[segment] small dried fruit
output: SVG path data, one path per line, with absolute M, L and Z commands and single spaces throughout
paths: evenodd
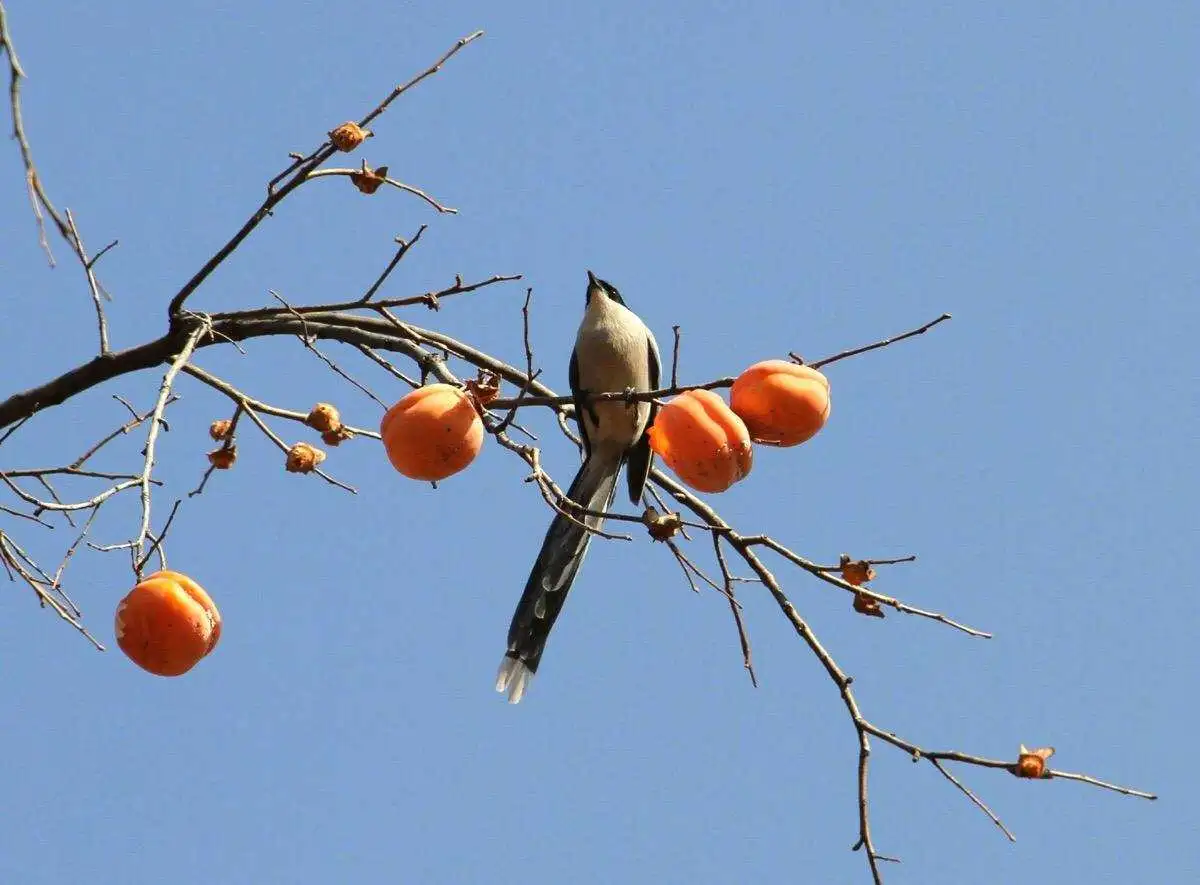
M 1035 779 L 1046 777 L 1046 762 L 1055 752 L 1054 747 L 1047 747 L 1029 750 L 1021 743 L 1014 773 L 1018 777 Z
M 885 615 L 880 606 L 879 601 L 862 592 L 854 593 L 853 607 L 855 611 L 861 614 L 869 616 L 883 618 Z
M 237 455 L 237 451 L 236 446 L 222 446 L 209 452 L 207 456 L 210 463 L 214 468 L 223 470 L 231 468 L 236 461 Z
M 480 407 L 486 408 L 499 397 L 501 387 L 499 375 L 486 370 L 480 370 L 477 379 L 464 381 L 465 387 L 474 397 Z
M 343 425 L 337 429 L 323 432 L 321 436 L 322 440 L 328 445 L 335 447 L 341 444 L 340 443 L 350 439 L 354 436 L 353 432 Z
M 360 170 L 350 173 L 350 178 L 355 187 L 365 194 L 370 195 L 376 192 L 387 179 L 388 166 L 381 166 L 372 170 L 364 160 Z
M 842 554 L 839 565 L 843 579 L 848 583 L 857 587 L 876 578 L 876 573 L 869 561 L 865 560 L 852 561 L 848 554 Z
M 356 122 L 348 121 L 335 128 L 328 133 L 331 142 L 339 151 L 349 152 L 358 147 L 365 139 L 374 134 L 360 127 Z
M 308 473 L 314 470 L 326 457 L 326 453 L 305 442 L 299 442 L 292 446 L 287 453 L 286 468 L 287 472 Z
M 211 438 L 216 441 L 224 441 L 228 436 L 232 428 L 232 422 L 228 419 L 220 419 L 215 421 L 210 425 L 209 432 Z
M 305 420 L 307 425 L 322 433 L 326 433 L 340 429 L 342 425 L 338 411 L 334 406 L 328 403 L 316 403 Z
M 682 519 L 678 513 L 670 512 L 662 515 L 656 508 L 648 507 L 643 514 L 643 523 L 647 526 L 648 532 L 654 541 L 667 541 L 678 533 L 682 526 Z

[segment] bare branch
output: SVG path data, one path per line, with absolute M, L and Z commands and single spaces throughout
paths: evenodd
M 970 801 L 983 811 L 1004 834 L 1012 842 L 1016 842 L 1015 837 L 992 810 L 972 791 L 959 781 L 946 767 L 941 764 L 941 760 L 935 758 L 930 760 L 937 770 L 968 797 Z
M 681 327 L 677 324 L 672 326 L 674 341 L 672 357 L 671 376 L 671 389 L 678 388 L 678 364 L 680 351 L 681 337 Z
M 439 72 L 445 63 L 467 45 L 484 36 L 484 30 L 476 30 L 458 41 L 431 66 L 405 83 L 397 87 L 372 111 L 359 122 L 360 126 L 365 127 L 372 121 L 386 111 L 390 104 L 407 91 L 429 77 Z
M 263 420 L 257 412 L 261 409 L 264 413 L 300 421 L 304 423 L 308 413 L 293 412 L 266 405 L 245 395 L 228 383 L 191 364 L 182 367 L 184 372 L 193 376 L 225 394 L 244 410 L 247 415 L 264 434 L 285 454 L 291 449 Z M 355 488 L 334 478 L 319 468 L 315 468 L 313 472 L 329 483 L 353 494 L 357 493 Z M 380 439 L 379 433 L 346 426 L 355 435 L 362 435 Z
M 155 448 L 162 419 L 175 378 L 183 366 L 187 364 L 199 340 L 209 329 L 208 323 L 199 323 L 194 329 L 164 375 L 160 384 L 158 397 L 152 413 L 144 454 L 144 464 L 140 479 L 142 516 L 139 530 L 133 545 L 135 561 L 134 570 L 140 581 L 142 570 L 148 557 L 143 550 L 150 530 L 151 508 L 151 476 L 155 459 Z
M 421 189 L 412 186 L 390 177 L 384 176 L 383 182 L 420 198 L 440 213 L 447 214 L 458 214 L 458 209 L 445 206 Z M 329 168 L 309 172 L 306 178 L 311 180 L 322 177 L 333 176 L 351 177 L 361 175 L 364 170 L 357 168 Z M 382 173 L 385 167 L 381 167 L 378 171 Z
M 277 407 L 251 397 L 232 385 L 190 362 L 182 368 L 183 372 L 194 377 L 228 397 L 236 404 L 259 413 L 287 419 L 304 424 L 309 413 Z M 378 432 L 348 425 L 343 425 L 355 435 L 372 438 L 377 440 L 381 438 Z
M 337 150 L 327 141 L 309 156 L 295 161 L 288 169 L 269 184 L 267 197 L 243 225 L 180 289 L 170 301 L 167 314 L 173 320 L 181 314 L 185 302 L 219 265 L 224 262 L 273 210 L 276 206 L 307 179 L 308 175 L 332 156 Z M 447 60 L 464 47 L 482 35 L 483 31 L 477 31 L 461 39 L 432 66 L 395 90 L 361 121 L 360 125 L 365 126 L 376 117 L 383 113 L 392 102 L 410 88 L 438 71 Z
M 922 334 L 942 322 L 951 319 L 951 314 L 946 313 L 916 329 L 863 346 L 840 352 L 834 355 L 806 364 L 815 369 L 819 369 L 824 366 L 842 359 L 885 347 L 903 340 Z M 789 352 L 789 356 L 798 363 L 805 364 L 803 358 L 793 352 Z
M 416 245 L 427 226 L 423 224 L 412 238 L 407 241 L 400 237 L 396 237 L 396 242 L 400 245 L 398 250 L 384 270 L 361 298 L 359 303 L 366 304 L 372 298 L 411 248 Z
M 4 532 L 0 530 L 0 560 L 5 566 L 11 577 L 15 573 L 35 592 L 41 605 L 50 607 L 60 618 L 68 623 L 93 644 L 98 650 L 103 651 L 104 647 L 83 625 L 77 617 L 45 587 L 52 586 L 54 582 L 34 565 L 32 570 L 27 566 L 32 565 L 32 561 L 24 551 Z M 35 569 L 39 574 L 34 574 Z
M 992 634 L 966 625 L 949 618 L 942 614 L 917 608 L 863 586 L 853 585 L 831 572 L 830 567 L 821 566 L 806 559 L 768 536 L 747 536 L 742 540 L 749 546 L 762 545 L 778 553 L 786 559 L 828 583 L 853 593 L 862 595 L 902 612 L 934 620 L 978 638 L 992 638 Z M 909 561 L 907 557 L 896 561 Z
M 74 243 L 76 252 L 83 266 L 96 312 L 98 326 L 100 350 L 101 355 L 107 355 L 110 351 L 106 319 L 103 308 L 101 290 L 93 270 L 95 261 L 109 249 L 116 245 L 116 240 L 112 243 L 93 259 L 88 259 L 82 239 L 70 210 L 68 208 L 65 213 L 69 228 L 70 236 Z
M 277 292 L 271 289 L 271 294 L 293 314 L 301 321 L 302 332 L 299 336 L 304 346 L 318 357 L 332 370 L 366 395 L 386 410 L 388 406 L 369 389 L 355 379 L 335 363 L 315 345 L 315 338 L 309 334 L 306 322 L 303 316 L 292 308 Z
M 56 263 L 46 235 L 43 208 L 52 220 L 63 238 L 70 241 L 69 227 L 47 196 L 34 163 L 32 152 L 24 127 L 20 98 L 21 82 L 26 76 L 18 57 L 9 32 L 4 4 L 0 1 L 0 49 L 7 52 L 10 71 L 9 85 L 10 105 L 13 127 L 13 137 L 18 143 L 25 171 L 26 184 L 39 233 L 39 241 L 52 268 Z
M 140 558 L 134 567 L 140 579 L 142 569 L 156 551 L 160 554 L 160 569 L 167 569 L 167 563 L 163 544 L 182 502 L 182 499 L 176 499 L 161 532 L 153 540 L 153 544 Z
M 743 656 L 744 666 L 749 675 L 754 687 L 758 687 L 757 677 L 753 666 L 751 647 L 748 635 L 741 612 L 741 607 L 737 602 L 734 590 L 734 581 L 721 547 L 722 533 L 712 531 L 711 535 L 715 553 L 724 581 L 724 593 L 728 597 L 731 610 L 739 636 L 739 641 Z

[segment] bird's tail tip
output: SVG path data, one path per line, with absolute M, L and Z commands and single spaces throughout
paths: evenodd
M 502 660 L 498 670 L 495 687 L 497 692 L 508 694 L 508 703 L 513 704 L 520 703 L 535 673 L 526 663 L 519 658 L 506 654 Z

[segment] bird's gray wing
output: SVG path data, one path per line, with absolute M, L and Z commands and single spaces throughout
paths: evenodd
M 658 409 L 657 404 L 651 402 L 646 428 L 639 440 L 630 450 L 627 457 L 627 476 L 630 499 L 636 506 L 639 502 L 653 462 L 653 454 L 649 442 L 649 428 L 653 425 Z M 654 336 L 648 333 L 648 373 L 650 389 L 659 389 L 661 374 L 660 355 Z
M 576 352 L 573 348 L 569 364 L 569 386 L 571 390 L 574 402 L 576 420 L 583 445 L 585 457 L 591 453 L 591 444 L 588 436 L 587 429 L 584 419 L 585 399 L 585 393 L 580 386 L 578 359 Z

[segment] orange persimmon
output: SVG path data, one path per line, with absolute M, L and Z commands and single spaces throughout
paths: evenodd
M 822 373 L 810 367 L 777 359 L 759 362 L 745 370 L 735 381 L 731 390 L 731 404 L 733 411 L 743 419 L 755 443 L 777 446 L 793 446 L 811 439 L 824 425 L 830 413 L 830 389 L 828 380 Z
M 134 663 L 151 673 L 162 676 L 178 676 L 187 672 L 216 647 L 221 633 L 221 616 L 209 595 L 193 579 L 175 571 L 163 570 L 144 577 L 117 606 L 115 617 L 115 634 L 119 647 Z
M 663 406 L 649 431 L 650 445 L 686 485 L 703 492 L 713 493 L 723 491 L 749 474 L 752 464 L 752 447 L 746 426 L 719 395 L 709 390 L 686 391 Z
M 482 445 L 484 434 L 482 421 L 469 394 L 461 389 L 450 384 L 438 383 L 417 388 L 398 401 L 383 417 L 380 429 L 383 444 L 389 460 L 395 469 L 409 478 L 427 481 L 442 480 L 462 470 L 474 460 Z

